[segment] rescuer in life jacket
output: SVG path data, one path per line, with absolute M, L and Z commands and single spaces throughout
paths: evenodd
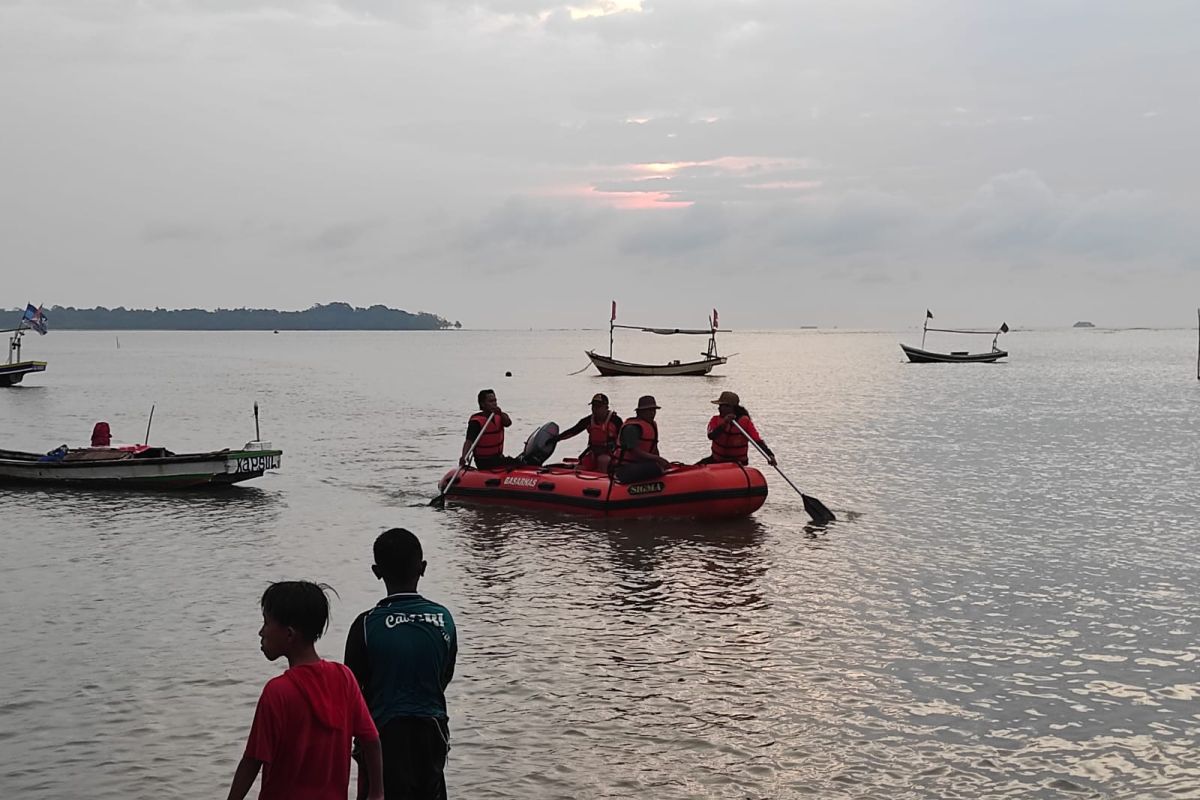
M 628 483 L 652 479 L 663 475 L 671 463 L 659 455 L 658 442 L 658 429 L 655 421 L 656 413 L 659 408 L 654 397 L 649 395 L 639 398 L 635 416 L 626 420 L 620 431 L 619 442 L 613 461 L 614 466 L 613 475 L 619 482 Z
M 588 446 L 579 457 L 578 465 L 580 469 L 592 471 L 608 472 L 618 442 L 619 432 L 622 426 L 621 418 L 609 409 L 609 398 L 604 393 L 596 393 L 591 400 L 592 413 L 582 418 L 571 427 L 559 433 L 554 441 L 556 442 L 571 438 L 586 430 L 588 434 Z
M 519 464 L 520 460 L 504 456 L 504 428 L 513 425 L 510 417 L 500 409 L 493 389 L 483 389 L 478 394 L 477 398 L 480 411 L 470 416 L 459 464 L 467 467 L 468 454 L 475 443 L 473 458 L 477 469 L 488 469 Z M 483 430 L 490 414 L 492 419 Z
M 700 464 L 724 463 L 729 462 L 745 465 L 749 463 L 748 455 L 749 441 L 735 425 L 735 421 L 766 453 L 770 465 L 775 466 L 777 462 L 773 453 L 757 431 L 746 408 L 741 406 L 739 396 L 731 391 L 723 391 L 717 400 L 710 401 L 718 406 L 718 413 L 710 419 L 707 430 L 711 445 L 711 455 L 701 460 Z

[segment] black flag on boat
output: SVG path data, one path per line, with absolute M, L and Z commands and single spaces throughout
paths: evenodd
M 934 316 L 931 311 L 927 309 L 927 319 L 931 319 L 935 317 Z
M 1009 329 L 1006 323 L 1002 323 L 1002 325 L 999 332 L 1006 333 L 1010 330 Z

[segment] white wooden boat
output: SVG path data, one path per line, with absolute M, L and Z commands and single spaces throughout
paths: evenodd
M 619 325 L 615 323 L 616 315 L 616 305 L 614 300 L 610 324 L 610 353 L 606 356 L 589 349 L 586 354 L 602 376 L 707 376 L 715 367 L 727 363 L 728 357 L 720 355 L 717 351 L 715 336 L 718 331 L 718 320 L 716 308 L 709 320 L 709 327 L 704 329 L 661 328 Z M 674 360 L 663 364 L 655 364 L 625 361 L 613 357 L 613 331 L 618 328 L 662 335 L 705 335 L 709 337 L 707 351 L 701 352 L 701 360 L 689 361 Z
M 71 450 L 64 446 L 45 454 L 0 450 L 0 481 L 8 482 L 130 489 L 172 489 L 225 486 L 260 477 L 268 470 L 280 468 L 282 452 L 266 442 L 250 442 L 243 448 L 197 453 L 176 454 L 159 447 L 144 448 L 139 451 L 129 448 L 86 448 Z

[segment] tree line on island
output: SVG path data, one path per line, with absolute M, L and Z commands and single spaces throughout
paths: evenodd
M 136 309 L 95 307 L 90 309 L 58 306 L 47 307 L 44 312 L 52 329 L 69 330 L 438 330 L 462 328 L 461 324 L 427 312 L 412 313 L 378 304 L 363 308 L 340 302 L 317 304 L 303 311 L 241 308 L 233 309 Z M 19 309 L 11 313 L 21 314 Z

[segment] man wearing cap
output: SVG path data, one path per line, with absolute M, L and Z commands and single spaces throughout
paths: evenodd
M 557 442 L 573 437 L 586 430 L 588 434 L 588 446 L 579 457 L 579 469 L 592 471 L 607 472 L 618 441 L 618 435 L 622 424 L 620 417 L 610 410 L 608 397 L 602 393 L 596 393 L 591 400 L 592 413 L 557 435 L 553 441 Z
M 711 455 L 698 462 L 702 464 L 733 462 L 746 466 L 749 462 L 748 455 L 749 444 L 747 435 L 751 438 L 762 448 L 771 466 L 775 466 L 777 462 L 774 455 L 756 429 L 747 410 L 741 405 L 739 396 L 733 391 L 723 391 L 718 399 L 710 402 L 718 406 L 718 413 L 712 417 L 708 425 L 708 437 L 711 442 Z
M 659 408 L 654 397 L 648 395 L 639 398 L 635 416 L 626 420 L 620 431 L 618 448 L 616 452 L 614 477 L 623 484 L 660 477 L 671 464 L 660 456 L 658 446 L 658 429 L 655 420 L 656 413 Z

